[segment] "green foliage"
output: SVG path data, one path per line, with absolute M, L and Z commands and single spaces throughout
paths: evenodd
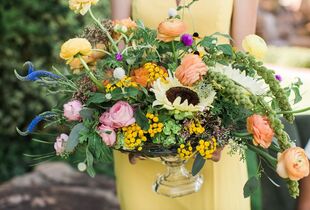
M 150 125 L 149 124 L 148 120 L 145 115 L 140 108 L 137 108 L 135 111 L 134 116 L 138 125 L 144 130 L 148 130 Z
M 65 151 L 68 152 L 72 152 L 75 148 L 78 145 L 79 141 L 80 132 L 82 132 L 87 128 L 82 124 L 84 123 L 80 123 L 76 125 L 72 128 L 72 129 L 69 136 L 68 141 L 66 145 Z
M 200 172 L 204 165 L 206 161 L 205 157 L 204 159 L 200 154 L 197 154 L 194 161 L 192 168 L 192 171 L 191 172 L 193 176 L 197 175 Z
M 19 82 L 12 71 L 16 68 L 21 75 L 27 74 L 22 69 L 23 63 L 28 60 L 33 61 L 35 65 L 38 69 L 42 69 L 51 70 L 51 65 L 57 65 L 60 60 L 58 56 L 60 47 L 63 42 L 81 33 L 82 26 L 86 23 L 81 16 L 76 15 L 69 9 L 67 0 L 53 0 L 45 1 L 35 0 L 27 1 L 3 0 L 0 6 L 0 52 L 1 56 L 0 61 L 0 82 L 1 96 L 0 115 L 1 119 L 0 124 L 0 157 L 1 161 L 0 166 L 0 181 L 8 179 L 15 175 L 23 173 L 31 169 L 30 163 L 27 158 L 23 156 L 23 152 L 31 154 L 41 153 L 45 153 L 53 151 L 53 146 L 48 147 L 31 141 L 16 134 L 15 128 L 18 127 L 24 129 L 34 116 L 57 104 L 57 100 L 49 95 L 47 98 L 45 90 L 38 85 L 27 82 Z M 101 11 L 102 17 L 107 17 L 109 8 L 107 0 L 101 0 L 96 10 Z M 48 139 L 54 141 L 54 137 Z
M 253 176 L 250 178 L 249 179 L 244 186 L 243 190 L 244 198 L 246 198 L 250 196 L 256 192 L 260 184 L 259 180 L 257 176 Z

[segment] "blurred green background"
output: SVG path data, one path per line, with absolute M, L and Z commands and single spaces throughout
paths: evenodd
M 17 69 L 21 75 L 27 73 L 23 68 L 24 61 L 32 61 L 38 69 L 49 69 L 54 65 L 60 65 L 61 60 L 58 57 L 60 47 L 63 42 L 81 33 L 84 26 L 90 21 L 89 16 L 85 18 L 79 15 L 75 15 L 68 7 L 68 0 L 50 0 L 46 1 L 38 0 L 2 0 L 0 7 L 0 55 L 0 93 L 1 97 L 0 114 L 0 183 L 9 179 L 14 176 L 19 175 L 31 170 L 31 163 L 24 153 L 31 154 L 43 154 L 53 151 L 53 145 L 50 146 L 30 141 L 30 137 L 24 137 L 17 135 L 15 128 L 25 129 L 27 125 L 35 115 L 47 110 L 56 103 L 57 99 L 51 96 L 47 96 L 43 89 L 29 82 L 21 82 L 16 79 L 13 70 Z M 278 65 L 309 68 L 310 66 L 310 49 L 299 47 L 271 47 L 267 57 L 266 62 Z M 106 18 L 110 16 L 110 9 L 109 0 L 102 0 L 94 9 L 97 16 L 102 18 Z M 109 175 L 113 175 L 113 171 L 110 166 L 100 166 L 99 172 L 103 172 Z M 265 12 L 269 10 L 270 2 L 276 2 L 276 0 L 265 0 Z M 255 209 L 260 209 L 260 200 L 254 200 Z M 255 171 L 254 165 L 251 165 L 250 171 Z M 251 155 L 252 160 L 256 157 Z M 278 8 L 277 4 L 274 8 Z
M 25 129 L 27 125 L 35 115 L 47 110 L 55 103 L 56 99 L 51 96 L 47 96 L 42 88 L 29 82 L 22 82 L 16 79 L 13 70 L 17 69 L 20 74 L 26 74 L 26 69 L 22 70 L 24 61 L 32 61 L 37 69 L 50 69 L 52 65 L 56 65 L 61 61 L 58 57 L 60 47 L 63 42 L 81 33 L 83 27 L 90 19 L 75 14 L 69 9 L 67 0 L 50 0 L 46 1 L 38 0 L 25 1 L 19 0 L 2 0 L 0 7 L 0 91 L 1 89 L 0 122 L 0 183 L 12 177 L 23 173 L 31 169 L 31 162 L 22 154 L 43 154 L 53 151 L 53 145 L 49 146 L 33 142 L 31 142 L 29 137 L 22 137 L 17 134 L 15 128 Z M 94 8 L 97 15 L 103 18 L 109 17 L 110 8 L 108 0 L 101 0 L 99 5 Z

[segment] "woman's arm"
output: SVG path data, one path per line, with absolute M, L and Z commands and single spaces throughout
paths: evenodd
M 232 24 L 231 33 L 234 40 L 234 44 L 238 49 L 242 49 L 242 40 L 243 40 L 245 36 L 255 33 L 257 17 L 258 1 L 260 0 L 235 0 L 234 2 L 234 6 Z
M 118 19 L 122 19 L 127 18 L 131 16 L 131 0 L 111 0 L 112 12 L 112 18 L 113 20 Z

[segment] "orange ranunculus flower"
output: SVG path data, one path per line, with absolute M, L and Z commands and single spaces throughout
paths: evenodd
M 132 71 L 131 76 L 132 81 L 137 83 L 144 87 L 147 87 L 148 85 L 149 75 L 149 71 L 146 69 L 142 67 L 137 69 L 136 69 Z
M 309 161 L 303 149 L 299 147 L 294 147 L 286 150 L 282 153 L 278 153 L 278 161 L 277 168 L 276 170 L 280 177 L 284 178 L 288 178 L 291 180 L 297 181 L 298 180 L 309 175 Z
M 190 86 L 192 85 L 199 80 L 201 80 L 203 75 L 206 75 L 208 70 L 206 65 L 198 55 L 192 54 L 188 54 L 183 57 L 181 64 L 176 70 L 175 75 L 178 80 L 184 85 L 186 86 Z
M 134 21 L 132 21 L 130 17 L 126 19 L 116 20 L 113 21 L 114 25 L 119 25 L 128 27 L 126 28 L 130 30 L 133 29 L 134 29 L 138 26 L 137 25 Z
M 184 22 L 182 20 L 178 19 L 169 19 L 165 21 L 160 23 L 158 27 L 158 31 L 157 38 L 158 39 L 164 42 L 168 42 L 172 41 L 176 38 L 178 37 L 186 31 L 186 26 Z
M 256 114 L 253 115 L 247 118 L 247 129 L 249 133 L 253 134 L 253 144 L 257 146 L 258 145 L 259 145 L 264 148 L 268 148 L 271 145 L 273 136 L 274 136 L 274 132 L 269 123 L 269 121 L 267 117 Z

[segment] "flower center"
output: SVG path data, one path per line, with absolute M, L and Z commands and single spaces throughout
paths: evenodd
M 179 97 L 181 98 L 181 103 L 183 103 L 186 99 L 188 102 L 188 104 L 191 104 L 195 106 L 195 105 L 199 104 L 199 98 L 198 94 L 194 91 L 190 89 L 183 87 L 173 87 L 166 91 L 166 95 L 168 99 L 172 104 L 178 96 Z

